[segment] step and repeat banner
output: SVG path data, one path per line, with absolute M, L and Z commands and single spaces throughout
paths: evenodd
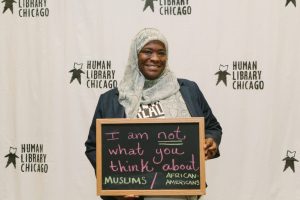
M 169 43 L 169 67 L 178 77 L 193 80 L 198 84 L 223 128 L 223 137 L 220 148 L 221 157 L 206 162 L 207 194 L 203 199 L 210 200 L 300 200 L 300 132 L 298 127 L 300 119 L 300 0 L 233 0 L 219 1 L 197 0 L 90 0 L 86 1 L 72 0 L 1 0 L 0 5 L 0 177 L 0 200 L 7 200 L 65 200 L 100 199 L 96 195 L 96 181 L 94 171 L 84 154 L 89 128 L 99 96 L 108 90 L 117 87 L 122 78 L 129 54 L 130 43 L 138 31 L 146 27 L 158 28 L 166 37 Z

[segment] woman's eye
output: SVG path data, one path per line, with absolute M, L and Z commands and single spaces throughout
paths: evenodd
M 152 54 L 152 51 L 148 50 L 144 50 L 141 52 L 148 55 Z
M 166 52 L 165 51 L 161 51 L 160 53 L 159 51 L 159 55 L 164 56 L 166 55 Z

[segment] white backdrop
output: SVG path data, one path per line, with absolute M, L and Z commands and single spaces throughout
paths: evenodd
M 90 0 L 86 1 L 72 0 L 56 1 L 44 0 L 37 4 L 26 4 L 26 0 L 17 0 L 11 5 L 8 0 L 0 4 L 0 190 L 0 200 L 32 199 L 59 200 L 100 199 L 96 196 L 96 182 L 93 169 L 84 154 L 85 149 L 84 145 L 99 95 L 109 89 L 109 85 L 104 88 L 89 88 L 91 82 L 120 82 L 127 60 L 131 40 L 138 31 L 145 27 L 156 27 L 167 37 L 170 46 L 169 65 L 178 77 L 190 79 L 197 82 L 222 126 L 224 133 L 220 149 L 222 157 L 206 162 L 208 188 L 205 200 L 279 200 L 283 199 L 300 200 L 300 189 L 299 162 L 294 161 L 294 173 L 291 165 L 284 171 L 287 150 L 290 158 L 300 160 L 300 139 L 298 126 L 300 118 L 300 67 L 300 10 L 292 3 L 298 0 L 252 0 L 202 1 L 196 0 L 180 1 L 186 4 L 172 7 L 177 10 L 189 5 L 192 13 L 185 15 L 163 15 L 159 12 L 166 7 L 163 0 L 153 1 L 154 10 L 149 6 L 143 11 L 145 4 L 153 2 L 148 0 Z M 87 63 L 92 61 L 111 62 L 110 72 L 115 74 L 107 79 L 100 77 L 93 79 L 87 76 L 93 71 L 87 68 Z M 257 81 L 264 85 L 257 89 L 235 89 L 237 82 L 251 84 Z M 236 80 L 237 75 L 253 73 L 262 74 L 254 80 Z M 235 63 L 245 62 L 258 64 L 256 68 L 238 69 L 233 68 Z M 44 168 L 44 172 L 34 172 L 25 166 L 32 166 Z M 219 71 L 229 73 L 217 84 Z M 24 17 L 24 11 L 33 14 L 48 15 L 46 16 Z M 74 70 L 80 74 L 70 83 Z M 16 168 L 13 166 L 14 157 L 16 161 Z

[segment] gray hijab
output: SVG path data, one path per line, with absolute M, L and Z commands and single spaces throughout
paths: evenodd
M 174 74 L 170 71 L 167 62 L 165 69 L 159 78 L 152 80 L 147 80 L 139 70 L 138 65 L 138 54 L 145 45 L 151 41 L 157 40 L 161 42 L 165 45 L 167 55 L 168 57 L 168 44 L 166 39 L 157 29 L 151 28 L 145 28 L 138 33 L 133 40 L 130 49 L 129 57 L 128 61 L 123 78 L 120 83 L 118 88 L 119 92 L 119 101 L 122 106 L 124 106 L 127 118 L 136 118 L 136 117 L 140 104 L 148 104 L 156 102 L 167 98 L 173 95 L 179 91 L 179 85 L 176 78 Z

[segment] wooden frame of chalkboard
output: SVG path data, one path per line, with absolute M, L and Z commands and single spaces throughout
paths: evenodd
M 203 117 L 195 117 L 191 118 L 179 118 L 167 119 L 163 118 L 147 119 L 125 119 L 121 118 L 107 119 L 96 119 L 96 159 L 97 195 L 106 196 L 124 196 L 128 195 L 147 196 L 201 195 L 205 194 L 206 185 L 205 182 L 205 159 L 204 150 L 205 126 Z

